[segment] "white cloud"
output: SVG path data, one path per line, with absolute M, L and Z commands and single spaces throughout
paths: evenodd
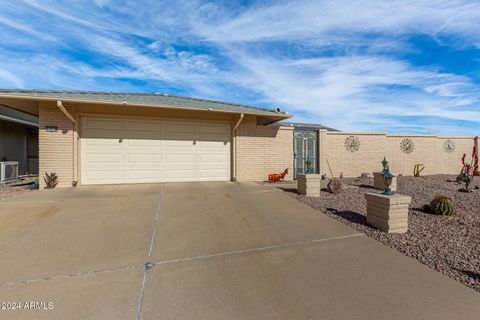
M 428 35 L 440 44 L 458 49 L 477 46 L 480 42 L 480 2 L 464 0 L 393 0 L 386 2 L 371 0 L 345 2 L 329 0 L 317 1 L 306 0 L 268 2 L 238 7 L 229 2 L 207 3 L 195 0 L 163 1 L 118 1 L 100 0 L 69 2 L 25 0 L 21 3 L 9 1 L 0 14 L 4 25 L 23 32 L 22 41 L 16 39 L 15 44 L 30 51 L 17 59 L 6 57 L 0 60 L 0 69 L 10 72 L 0 76 L 10 86 L 73 88 L 101 90 L 139 88 L 121 79 L 147 82 L 147 87 L 176 88 L 187 94 L 230 101 L 256 103 L 281 107 L 299 115 L 298 120 L 318 121 L 334 127 L 355 130 L 408 130 L 439 133 L 458 132 L 457 121 L 476 121 L 480 128 L 480 84 L 474 80 L 474 69 L 470 76 L 445 72 L 438 68 L 417 67 L 405 60 L 399 55 L 418 50 L 408 39 L 413 35 Z M 82 57 L 63 55 L 64 48 L 99 61 L 90 63 Z M 0 35 L 2 41 L 15 38 L 17 34 Z M 419 119 L 406 122 L 404 116 Z M 2 58 L 13 51 L 0 52 Z
M 0 68 L 0 85 L 6 87 L 10 87 L 23 88 L 24 86 L 23 82 L 20 78 L 16 76 L 11 72 L 7 70 L 3 69 Z

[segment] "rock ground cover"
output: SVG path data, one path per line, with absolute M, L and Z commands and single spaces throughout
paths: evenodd
M 345 178 L 341 180 L 348 186 L 338 194 L 331 194 L 324 190 L 319 198 L 302 196 L 292 192 L 288 192 L 291 196 L 331 217 L 349 225 L 388 246 L 395 249 L 444 274 L 480 292 L 480 192 L 478 188 L 480 184 L 480 178 L 475 178 L 474 186 L 478 189 L 471 193 L 465 193 L 457 191 L 463 186 L 456 183 L 454 175 L 436 175 L 417 177 L 397 177 L 398 193 L 412 196 L 412 201 L 409 211 L 409 231 L 405 234 L 390 234 L 382 232 L 366 224 L 366 201 L 363 193 L 379 191 L 373 189 L 373 178 Z M 423 211 L 422 206 L 429 203 L 436 195 L 444 195 L 450 197 L 455 207 L 455 214 L 451 216 L 437 216 Z

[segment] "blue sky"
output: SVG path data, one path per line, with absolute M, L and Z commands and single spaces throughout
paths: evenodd
M 278 107 L 296 115 L 295 121 L 316 122 L 344 130 L 463 135 L 480 135 L 480 2 L 463 0 L 447 1 L 428 0 L 284 1 L 133 1 L 98 0 L 94 1 L 2 0 L 0 12 L 0 88 L 97 90 L 102 91 L 157 92 L 207 98 L 267 107 Z

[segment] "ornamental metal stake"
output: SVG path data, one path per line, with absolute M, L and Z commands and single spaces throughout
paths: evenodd
M 383 173 L 385 172 L 388 166 L 388 162 L 386 158 L 386 157 L 385 155 L 383 161 L 381 161 L 383 168 Z

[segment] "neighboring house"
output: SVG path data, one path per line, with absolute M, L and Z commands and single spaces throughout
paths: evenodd
M 0 162 L 6 161 L 9 162 L 18 162 L 18 175 L 38 174 L 38 117 L 34 115 L 21 111 L 13 109 L 0 103 Z
M 159 94 L 138 94 L 68 91 L 0 90 L 0 103 L 16 110 L 28 110 L 39 117 L 39 161 L 40 173 L 56 172 L 60 181 L 59 186 L 69 186 L 78 181 L 79 185 L 162 182 L 199 181 L 264 180 L 269 173 L 282 171 L 293 164 L 293 127 L 274 126 L 270 124 L 292 117 L 285 112 L 214 101 Z

